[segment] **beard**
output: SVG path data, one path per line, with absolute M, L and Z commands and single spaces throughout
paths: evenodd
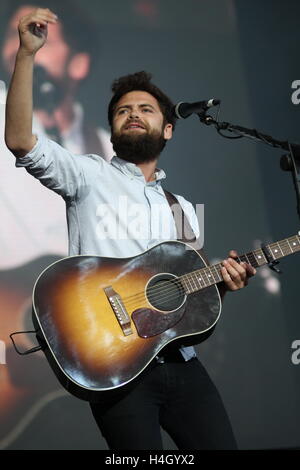
M 62 79 L 58 80 L 50 75 L 46 68 L 40 65 L 35 65 L 34 69 L 33 82 L 34 83 L 33 90 L 33 98 L 35 105 L 35 109 L 47 111 L 48 113 L 52 114 L 55 109 L 60 106 L 67 92 L 67 79 Z
M 117 156 L 129 162 L 136 164 L 150 162 L 156 160 L 165 146 L 166 142 L 163 136 L 162 132 L 152 131 L 151 135 L 146 132 L 142 134 L 129 135 L 123 134 L 117 134 L 113 133 L 111 139 L 112 144 Z

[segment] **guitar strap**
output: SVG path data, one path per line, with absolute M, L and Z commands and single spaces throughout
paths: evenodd
M 164 189 L 163 189 L 167 200 L 171 209 L 174 219 L 177 231 L 177 239 L 185 243 L 190 243 L 195 242 L 196 236 L 177 198 L 170 192 Z M 199 249 L 200 250 L 196 250 L 205 261 L 208 266 L 209 262 L 203 250 Z
M 177 239 L 185 243 L 190 244 L 196 240 L 196 236 L 183 210 L 181 205 L 176 197 L 171 193 L 163 188 L 165 195 L 171 209 L 172 214 L 174 219 L 177 231 Z M 171 344 L 166 346 L 163 350 L 163 355 L 167 357 L 171 355 L 170 357 L 177 357 L 181 356 L 181 353 L 176 352 L 176 344 L 174 345 Z M 196 250 L 205 262 L 208 267 L 210 263 L 203 250 L 199 249 L 200 250 Z M 206 340 L 213 332 L 215 328 L 215 326 L 207 332 L 202 334 L 202 341 Z M 214 292 L 213 297 L 217 295 Z

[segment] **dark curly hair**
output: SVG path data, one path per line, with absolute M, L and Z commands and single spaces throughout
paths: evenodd
M 167 96 L 155 85 L 151 81 L 152 75 L 144 71 L 140 71 L 133 74 L 127 75 L 114 80 L 111 88 L 113 93 L 113 96 L 109 104 L 108 111 L 108 119 L 111 129 L 112 127 L 113 115 L 115 107 L 117 103 L 123 95 L 132 91 L 146 91 L 157 99 L 159 106 L 164 117 L 164 122 L 172 124 L 174 130 L 177 118 L 174 116 L 173 109 L 174 105 L 168 96 Z

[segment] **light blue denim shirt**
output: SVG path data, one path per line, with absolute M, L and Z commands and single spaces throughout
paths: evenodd
M 96 155 L 74 155 L 56 143 L 39 134 L 37 143 L 27 155 L 16 160 L 16 167 L 25 167 L 28 172 L 48 188 L 62 196 L 65 200 L 69 239 L 69 255 L 95 255 L 109 257 L 128 257 L 140 254 L 163 240 L 173 240 L 177 238 L 176 228 L 173 216 L 161 185 L 161 181 L 166 178 L 165 172 L 159 168 L 156 172 L 156 180 L 147 183 L 142 172 L 135 164 L 132 164 L 114 156 L 110 163 Z M 176 195 L 197 237 L 199 233 L 198 221 L 193 206 L 181 196 Z M 196 355 L 193 347 L 182 347 L 181 352 L 186 360 Z

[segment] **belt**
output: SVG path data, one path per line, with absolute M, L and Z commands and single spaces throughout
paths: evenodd
M 155 358 L 156 362 L 160 364 L 165 363 L 185 363 L 190 361 L 192 360 L 197 358 L 195 357 L 190 358 L 192 359 L 185 360 L 180 350 L 176 349 L 171 350 L 165 349 L 164 348 Z

